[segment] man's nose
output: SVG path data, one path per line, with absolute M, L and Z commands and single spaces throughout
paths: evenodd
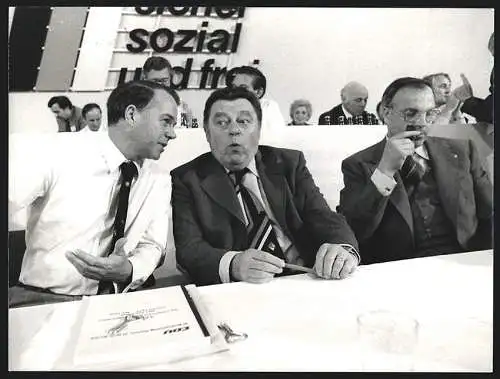
M 175 127 L 168 127 L 166 130 L 166 131 L 165 135 L 170 139 L 174 139 L 176 138 L 176 134 L 174 128 Z
M 230 135 L 238 135 L 242 133 L 240 126 L 235 122 L 231 122 L 228 129 Z

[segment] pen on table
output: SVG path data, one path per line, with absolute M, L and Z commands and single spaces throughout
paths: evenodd
M 309 268 L 301 266 L 288 263 L 285 263 L 284 267 L 292 270 L 304 272 L 309 273 L 314 273 L 314 270 L 311 268 Z

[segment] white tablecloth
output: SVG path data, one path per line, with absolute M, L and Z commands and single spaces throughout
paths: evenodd
M 266 284 L 234 283 L 199 287 L 202 296 L 216 318 L 226 320 L 236 331 L 244 331 L 249 335 L 248 339 L 232 345 L 230 351 L 169 365 L 145 367 L 140 370 L 261 371 L 362 371 L 357 333 L 356 317 L 363 312 L 381 309 L 403 313 L 416 319 L 419 324 L 419 337 L 413 367 L 417 371 L 492 371 L 493 265 L 493 251 L 469 253 L 414 259 L 359 267 L 352 276 L 344 280 L 325 281 L 308 274 L 280 278 Z M 78 310 L 78 302 L 72 302 L 13 309 L 9 311 L 9 369 L 45 370 L 58 369 L 57 358 L 66 348 Z

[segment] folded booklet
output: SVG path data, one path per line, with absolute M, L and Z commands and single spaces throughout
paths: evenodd
M 73 369 L 127 369 L 173 362 L 223 349 L 225 348 L 217 329 L 206 308 L 202 303 L 194 285 L 169 287 L 128 293 L 85 297 L 82 304 L 78 329 L 72 363 Z

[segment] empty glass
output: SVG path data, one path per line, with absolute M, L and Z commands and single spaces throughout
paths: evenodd
M 368 312 L 361 314 L 357 317 L 357 322 L 360 351 L 360 357 L 363 371 L 413 371 L 414 367 L 414 355 L 418 341 L 418 333 L 419 325 L 417 321 L 411 317 L 406 315 L 394 312 L 382 310 Z

